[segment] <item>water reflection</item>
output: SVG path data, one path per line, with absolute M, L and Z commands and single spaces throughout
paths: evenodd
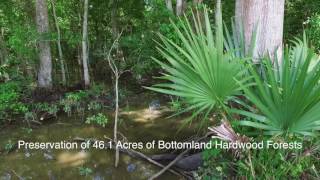
M 83 151 L 79 151 L 81 152 L 64 152 L 60 153 L 57 157 L 57 163 L 62 166 L 65 167 L 73 167 L 83 165 L 88 158 L 88 153 Z

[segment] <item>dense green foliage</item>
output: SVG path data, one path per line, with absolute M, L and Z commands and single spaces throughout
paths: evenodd
M 91 0 L 88 19 L 90 52 L 89 59 L 89 66 L 95 71 L 89 71 L 94 81 L 102 81 L 109 70 L 103 59 L 103 53 L 105 49 L 109 49 L 113 41 L 113 34 L 112 29 L 123 32 L 119 45 L 122 51 L 122 55 L 126 61 L 126 65 L 138 80 L 153 73 L 159 68 L 150 57 L 153 56 L 159 59 L 163 58 L 156 52 L 155 34 L 159 32 L 177 44 L 182 43 L 174 31 L 174 27 L 169 23 L 169 18 L 173 20 L 176 26 L 181 27 L 175 15 L 167 9 L 163 0 L 150 0 L 146 1 L 136 0 L 119 0 L 115 1 Z M 0 44 L 0 79 L 3 79 L 4 69 L 6 72 L 6 79 L 14 79 L 18 74 L 28 78 L 31 82 L 36 80 L 37 72 L 38 58 L 36 45 L 39 38 L 37 33 L 34 19 L 35 13 L 34 2 L 30 0 L 25 1 L 19 0 L 8 0 L 0 4 L 0 25 L 1 29 Z M 83 6 L 82 1 L 73 0 L 67 1 L 56 1 L 48 0 L 48 8 L 50 28 L 50 33 L 45 36 L 46 40 L 50 41 L 53 56 L 54 74 L 54 84 L 61 84 L 61 73 L 59 67 L 57 44 L 57 33 L 54 24 L 54 19 L 52 11 L 52 3 L 54 3 L 56 11 L 58 24 L 61 32 L 61 42 L 67 73 L 68 84 L 72 84 L 81 80 L 81 37 Z M 309 30 L 310 41 L 319 50 L 318 39 L 317 16 L 319 2 L 311 0 L 306 1 L 298 0 L 290 0 L 286 2 L 284 35 L 286 41 L 295 36 L 301 36 L 303 28 Z M 231 20 L 234 15 L 235 1 L 222 1 L 222 5 L 223 17 L 227 25 L 231 26 Z M 214 0 L 205 0 L 204 2 L 210 9 L 214 9 Z M 187 15 L 192 7 L 192 1 L 188 1 Z M 114 16 L 112 13 L 112 8 L 117 12 Z M 113 18 L 115 23 L 111 23 Z
M 90 124 L 95 124 L 99 125 L 103 127 L 105 127 L 108 121 L 108 119 L 104 114 L 100 113 L 96 114 L 98 115 L 95 115 L 88 117 L 87 118 L 85 122 L 85 123 Z
M 21 102 L 22 94 L 22 90 L 20 84 L 19 84 L 15 82 L 8 82 L 4 84 L 0 84 L 0 122 L 3 120 L 9 120 L 9 122 L 11 117 L 12 119 L 12 115 L 17 115 L 23 113 L 27 111 L 27 107 Z
M 320 0 L 285 0 L 284 44 L 294 44 L 283 52 L 280 65 L 276 59 L 265 57 L 260 64 L 252 64 L 251 53 L 254 48 L 254 44 L 245 50 L 244 33 L 235 27 L 234 18 L 235 0 L 222 1 L 222 15 L 219 10 L 214 21 L 215 0 L 204 0 L 199 4 L 195 5 L 193 0 L 186 0 L 184 16 L 179 16 L 167 8 L 164 0 L 89 0 L 88 27 L 88 66 L 91 81 L 89 87 L 83 87 L 82 34 L 83 36 L 84 0 L 47 0 L 49 24 L 49 33 L 39 34 L 36 27 L 36 9 L 34 0 L 2 0 L 0 4 L 0 125 L 11 126 L 14 121 L 26 122 L 27 128 L 22 128 L 24 134 L 31 134 L 33 126 L 47 123 L 63 114 L 79 118 L 85 126 L 96 125 L 108 128 L 108 124 L 112 115 L 107 115 L 105 109 L 116 107 L 114 88 L 109 85 L 115 81 L 105 57 L 108 51 L 121 70 L 127 70 L 121 75 L 119 86 L 120 111 L 135 110 L 150 102 L 140 98 L 140 93 L 145 93 L 141 87 L 145 86 L 164 95 L 151 102 L 161 101 L 159 112 L 168 110 L 162 106 L 168 105 L 170 110 L 178 113 L 191 112 L 189 120 L 197 118 L 202 122 L 198 124 L 215 125 L 222 119 L 230 122 L 238 135 L 253 135 L 250 140 L 272 140 L 283 142 L 296 140 L 304 143 L 303 148 L 290 150 L 268 149 L 242 151 L 240 156 L 235 157 L 232 151 L 226 151 L 219 149 L 211 149 L 203 152 L 204 165 L 197 173 L 198 179 L 245 178 L 279 179 L 285 177 L 292 179 L 320 179 L 319 163 L 320 97 L 320 63 L 318 54 L 320 50 Z M 37 77 L 39 73 L 39 43 L 42 39 L 49 42 L 52 56 L 53 89 L 37 89 Z M 158 110 L 151 110 L 151 103 L 148 111 L 138 111 L 145 121 L 139 122 L 142 128 L 155 128 L 153 116 L 158 117 Z M 63 84 L 57 43 L 60 36 L 63 61 L 67 76 L 67 83 Z M 96 175 L 95 171 L 100 168 L 98 163 L 91 168 L 82 166 L 75 172 L 82 176 Z M 16 150 L 16 144 L 11 138 L 3 143 L 0 153 Z M 136 132 L 140 130 L 130 122 L 121 124 L 123 129 Z M 129 107 L 132 94 L 137 94 L 137 106 Z M 289 41 L 302 36 L 304 31 L 310 41 Z M 61 33 L 59 37 L 55 24 L 56 20 Z M 162 102 L 168 100 L 168 94 L 172 100 L 166 104 Z M 121 122 L 125 113 L 119 112 Z M 151 80 L 153 76 L 161 76 L 159 79 Z M 53 14 L 54 6 L 56 11 L 56 18 Z M 172 0 L 174 8 L 177 0 Z
M 203 12 L 205 24 L 205 28 L 201 27 L 202 22 L 198 20 L 200 15 L 192 13 L 194 29 L 186 18 L 181 30 L 175 26 L 176 33 L 183 45 L 180 46 L 169 39 L 160 35 L 163 46 L 160 45 L 159 52 L 166 58 L 167 62 L 156 60 L 166 72 L 162 79 L 167 80 L 171 83 L 158 84 L 148 89 L 163 93 L 182 97 L 190 106 L 185 111 L 194 111 L 194 117 L 202 112 L 207 115 L 217 109 L 225 109 L 226 103 L 236 97 L 233 96 L 240 94 L 240 87 L 237 81 L 244 81 L 244 71 L 241 64 L 241 60 L 233 55 L 234 49 L 229 48 L 227 52 L 224 52 L 224 41 L 222 20 L 221 13 L 217 18 L 216 34 L 214 35 L 212 31 L 207 10 Z
M 217 179 L 235 177 L 249 177 L 254 179 L 254 177 L 264 179 L 280 179 L 284 177 L 291 179 L 319 179 L 319 163 L 316 158 L 320 154 L 318 141 L 307 142 L 303 143 L 304 148 L 298 149 L 278 149 L 268 148 L 248 150 L 242 154 L 240 158 L 236 158 L 232 156 L 230 151 L 226 151 L 219 149 L 213 149 L 207 150 L 202 154 L 205 161 L 203 168 L 200 168 L 198 172 L 199 179 L 203 179 L 207 180 L 212 179 Z M 273 141 L 284 142 L 284 139 L 273 139 Z M 303 140 L 297 140 L 298 142 Z M 292 142 L 294 142 L 292 138 Z
M 302 33 L 304 29 L 309 29 L 308 20 L 311 18 L 318 13 L 319 13 L 320 7 L 320 1 L 314 0 L 286 0 L 285 7 L 284 31 L 285 42 L 286 41 L 287 42 L 293 38 L 298 36 L 302 37 Z M 318 37 L 313 36 L 315 37 L 311 37 L 311 40 Z
M 308 37 L 309 37 L 312 44 L 318 51 L 319 53 L 320 47 L 320 14 L 316 13 L 318 14 L 315 14 L 311 17 L 309 18 L 307 23 L 308 23 L 309 28 L 307 29 Z
M 319 83 L 320 77 L 320 65 L 318 55 L 308 48 L 306 42 L 295 42 L 295 46 L 290 48 L 288 52 L 285 52 L 284 57 L 281 61 L 280 65 L 272 65 L 271 60 L 267 58 L 263 60 L 263 65 L 257 70 L 264 73 L 262 75 L 255 69 L 257 68 L 251 66 L 250 70 L 254 77 L 254 83 L 257 85 L 252 88 L 244 87 L 245 94 L 250 101 L 254 104 L 259 112 L 258 114 L 237 110 L 234 111 L 254 119 L 254 121 L 240 121 L 240 124 L 262 129 L 265 130 L 266 134 L 274 135 L 285 134 L 297 134 L 310 135 L 314 132 L 320 129 L 319 113 L 320 109 L 320 87 Z

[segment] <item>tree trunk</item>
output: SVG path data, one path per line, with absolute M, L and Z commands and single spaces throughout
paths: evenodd
M 111 52 L 114 47 L 116 51 L 116 59 L 117 57 L 118 59 L 120 50 L 118 45 L 119 33 L 117 19 L 117 0 L 112 0 L 111 2 L 110 0 L 112 10 L 111 11 L 111 18 L 112 34 L 114 41 L 114 42 L 110 50 L 108 58 L 109 65 L 114 75 L 115 79 L 115 112 L 114 133 L 114 142 L 118 144 L 118 137 L 117 139 L 118 129 L 118 124 L 119 104 L 119 94 L 118 83 L 120 76 L 120 74 L 114 62 L 114 59 L 111 58 Z M 119 161 L 119 150 L 118 146 L 116 146 L 115 157 L 115 167 L 118 167 Z
M 114 142 L 118 143 L 117 132 L 118 134 L 118 122 L 119 106 L 119 90 L 118 86 L 119 78 L 119 72 L 118 72 L 116 73 L 115 74 L 115 92 L 116 96 L 115 100 L 116 102 L 115 112 L 115 116 L 114 133 Z M 119 159 L 119 149 L 120 148 L 116 147 L 115 160 L 115 167 L 118 167 Z
M 83 25 L 83 29 L 82 46 L 82 53 L 83 67 L 84 79 L 84 83 L 85 87 L 89 87 L 90 85 L 90 79 L 88 67 L 88 43 L 87 45 L 88 37 L 88 19 L 88 0 L 84 0 L 84 8 Z
M 238 23 L 242 23 L 244 31 L 245 39 L 246 51 L 249 48 L 252 34 L 257 27 L 256 42 L 256 47 L 253 54 L 254 60 L 256 62 L 258 62 L 260 57 L 268 55 L 273 59 L 275 58 L 274 54 L 278 59 L 278 63 L 281 59 L 282 53 L 283 27 L 284 15 L 284 6 L 285 0 L 236 0 L 236 10 L 235 8 L 237 26 L 239 27 L 241 25 Z
M 184 14 L 187 9 L 187 4 L 188 6 L 187 1 L 188 0 L 183 0 L 182 13 Z
M 184 11 L 185 3 L 184 1 L 186 0 L 177 0 L 176 5 L 176 15 L 179 16 L 183 15 Z
M 1 65 L 7 62 L 7 51 L 6 46 L 2 33 L 0 35 L 0 65 Z
M 166 6 L 169 11 L 173 12 L 172 0 L 166 0 Z
M 118 129 L 118 123 L 119 105 L 119 79 L 122 73 L 122 71 L 118 69 L 117 64 L 116 66 L 115 60 L 112 55 L 113 49 L 116 49 L 117 47 L 117 42 L 118 42 L 122 32 L 115 38 L 115 39 L 107 55 L 107 58 L 109 66 L 114 76 L 115 80 L 115 87 L 114 85 L 115 91 L 115 104 L 114 129 L 114 137 L 113 141 L 116 143 L 118 143 L 118 137 L 117 139 Z M 119 148 L 116 144 L 115 149 L 116 149 L 115 158 L 115 167 L 117 167 L 119 162 Z
M 119 31 L 118 29 L 117 16 L 117 4 L 116 0 L 112 0 L 110 1 L 111 11 L 111 23 L 112 33 L 113 39 L 116 39 L 118 35 Z
M 37 30 L 40 36 L 40 38 L 38 42 L 39 50 L 39 55 L 40 63 L 38 75 L 38 87 L 43 88 L 50 89 L 52 86 L 52 62 L 49 41 L 46 41 L 44 37 L 49 31 L 49 25 L 48 16 L 47 5 L 46 0 L 36 0 L 36 16 Z
M 60 67 L 62 75 L 62 79 L 63 85 L 66 85 L 66 74 L 64 64 L 63 54 L 61 46 L 61 35 L 59 26 L 57 18 L 56 13 L 55 7 L 54 0 L 51 1 L 52 7 L 54 20 L 57 32 L 57 44 L 59 56 L 60 63 Z

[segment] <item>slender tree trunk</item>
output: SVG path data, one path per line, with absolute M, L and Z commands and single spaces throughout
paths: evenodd
M 185 4 L 184 6 L 185 1 L 184 3 L 185 0 L 177 0 L 176 5 L 176 15 L 179 16 L 183 15 L 184 11 L 184 8 Z
M 1 48 L 0 50 L 0 65 L 4 64 L 4 58 L 3 53 Z
M 83 29 L 82 46 L 82 55 L 83 65 L 84 81 L 85 87 L 89 87 L 90 85 L 90 79 L 88 65 L 88 42 L 87 44 L 88 38 L 88 0 L 84 0 L 84 8 L 83 25 Z
M 0 34 L 0 65 L 4 64 L 7 60 L 7 51 L 5 42 L 2 34 Z
M 118 126 L 118 121 L 119 105 L 119 94 L 118 96 L 119 92 L 118 84 L 119 78 L 119 72 L 115 73 L 115 91 L 116 97 L 115 101 L 116 101 L 115 113 L 115 117 L 114 132 L 114 140 L 117 144 L 118 142 L 117 134 L 118 132 L 117 128 Z M 119 149 L 120 148 L 116 147 L 115 160 L 115 167 L 117 167 L 119 162 Z
M 2 29 L 1 27 L 0 42 L 0 65 L 4 64 L 6 62 L 6 58 L 7 54 L 6 45 L 3 37 L 4 31 L 3 27 Z
M 77 53 L 78 57 L 77 55 L 78 64 L 81 68 L 80 67 L 81 77 L 83 76 L 82 69 L 83 71 L 82 64 L 82 40 L 80 45 L 79 43 L 77 46 Z M 79 10 L 78 15 L 79 23 L 78 21 L 79 26 L 82 24 L 83 20 L 82 21 L 82 16 Z M 81 34 L 82 33 L 82 29 L 79 29 L 79 34 Z
M 80 81 L 83 82 L 84 82 L 83 73 L 82 57 L 82 40 L 80 44 L 77 44 L 77 66 L 78 64 L 76 71 L 79 75 Z M 78 18 L 79 20 L 78 24 L 81 25 L 83 20 L 82 21 L 82 16 L 79 10 L 78 14 Z M 79 29 L 79 34 L 83 33 L 82 32 L 82 29 Z
M 114 142 L 118 144 L 118 137 L 117 139 L 118 129 L 118 124 L 119 104 L 119 90 L 118 83 L 120 76 L 120 74 L 116 65 L 115 64 L 114 59 L 112 59 L 111 54 L 113 47 L 116 51 L 116 58 L 118 58 L 120 52 L 118 44 L 119 34 L 117 19 L 117 0 L 112 0 L 111 2 L 110 0 L 112 10 L 111 11 L 111 18 L 112 34 L 114 41 L 113 45 L 110 49 L 108 59 L 109 65 L 114 75 L 115 81 L 115 107 L 115 113 L 114 132 Z M 116 146 L 115 157 L 115 167 L 117 167 L 119 163 L 119 150 L 118 146 Z
M 111 21 L 112 33 L 113 39 L 116 39 L 119 33 L 117 19 L 117 3 L 116 1 L 118 0 L 112 0 L 110 1 L 111 5 Z
M 63 85 L 66 85 L 66 75 L 64 63 L 63 54 L 61 46 L 61 35 L 59 26 L 57 18 L 56 13 L 55 7 L 54 0 L 51 1 L 52 7 L 54 20 L 57 32 L 57 44 L 59 56 L 60 62 L 60 67 L 62 75 L 62 79 Z
M 283 29 L 284 13 L 284 6 L 285 0 L 236 0 L 236 10 L 235 8 L 237 26 L 239 27 L 241 25 L 238 23 L 243 23 L 246 47 L 247 51 L 251 41 L 252 32 L 257 28 L 256 44 L 256 48 L 253 55 L 256 62 L 258 62 L 258 58 L 269 54 L 271 58 L 274 59 L 276 54 L 279 62 L 281 60 L 282 52 Z
M 44 40 L 44 36 L 49 32 L 49 25 L 48 16 L 47 5 L 46 0 L 36 0 L 36 16 L 37 30 L 40 36 L 40 39 L 38 43 L 39 49 L 39 53 L 40 65 L 38 75 L 38 87 L 43 88 L 49 89 L 52 88 L 52 61 L 49 41 Z
M 112 31 L 113 39 L 117 39 L 119 35 L 119 31 L 118 18 L 117 9 L 118 11 L 117 4 L 117 0 L 113 0 L 111 1 L 110 1 L 112 9 L 111 14 L 111 21 Z M 118 42 L 115 44 L 116 54 L 116 58 L 119 59 L 124 59 L 123 52 Z
M 113 49 L 116 49 L 116 47 L 122 32 L 115 38 L 115 39 L 107 55 L 107 58 L 109 66 L 114 76 L 115 80 L 115 87 L 114 85 L 115 91 L 115 108 L 114 127 L 114 138 L 113 140 L 117 145 L 118 141 L 118 123 L 119 105 L 119 79 L 123 71 L 119 70 L 112 55 Z M 119 148 L 116 144 L 115 149 L 116 147 L 115 158 L 115 167 L 117 167 L 119 162 Z
M 166 0 L 165 3 L 166 1 L 166 6 L 169 11 L 173 12 L 172 0 Z

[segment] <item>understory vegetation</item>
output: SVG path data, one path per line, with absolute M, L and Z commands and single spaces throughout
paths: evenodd
M 96 131 L 103 130 L 99 138 L 110 139 L 111 144 L 122 141 L 136 140 L 136 136 L 128 137 L 117 129 L 133 132 L 149 140 L 157 132 L 157 123 L 169 131 L 174 126 L 180 127 L 176 134 L 192 129 L 200 136 L 206 133 L 209 138 L 200 140 L 212 142 L 213 146 L 219 143 L 262 143 L 264 148 L 215 148 L 191 151 L 171 159 L 186 157 L 197 153 L 201 154 L 201 166 L 190 173 L 170 167 L 174 161 L 163 163 L 152 159 L 139 152 L 129 153 L 146 157 L 147 161 L 164 169 L 154 176 L 146 172 L 151 178 L 169 170 L 174 175 L 192 175 L 196 180 L 232 179 L 320 179 L 320 9 L 320 1 L 310 0 L 291 0 L 283 1 L 283 12 L 279 10 L 282 19 L 275 18 L 274 22 L 282 22 L 283 32 L 272 32 L 281 35 L 281 39 L 273 37 L 265 37 L 263 33 L 272 27 L 263 27 L 263 23 L 250 27 L 258 14 L 251 14 L 258 6 L 265 11 L 258 3 L 235 0 L 133 0 L 69 0 L 65 1 L 45 0 L 8 0 L 0 3 L 0 132 L 5 129 L 22 132 L 21 136 L 31 138 L 34 130 L 45 126 L 52 131 L 50 125 L 57 120 L 61 124 L 70 122 L 60 122 L 60 117 L 75 118 L 79 122 L 75 127 L 86 127 L 81 133 L 86 135 Z M 77 154 L 82 162 L 72 167 L 76 175 L 91 178 L 96 177 L 101 158 L 95 163 L 84 163 L 91 156 L 83 155 L 87 151 L 82 151 Z M 17 143 L 5 135 L 6 141 L 0 143 L 0 159 L 11 153 L 16 153 Z M 138 166 L 125 158 L 120 159 L 121 167 L 126 173 L 137 172 Z M 161 113 L 185 121 L 177 123 L 165 124 Z M 114 167 L 118 166 L 119 152 L 127 152 L 117 147 L 113 148 L 110 144 L 110 149 L 116 150 Z M 165 131 L 157 137 L 167 140 L 176 139 Z M 53 152 L 45 150 L 41 158 L 60 161 L 48 155 Z M 106 173 L 104 168 L 104 173 L 109 175 L 113 173 L 122 177 L 121 170 L 112 169 Z M 283 147 L 267 146 L 268 141 L 274 144 L 288 144 Z M 24 149 L 22 156 L 28 158 L 33 154 Z M 258 17 L 265 21 L 271 18 L 261 13 Z M 273 40 L 279 40 L 278 45 L 268 49 Z M 73 141 L 86 141 L 80 134 Z M 114 125 L 113 139 L 106 136 L 112 133 L 111 125 Z M 20 178 L 19 174 L 12 170 L 8 173 Z M 276 3 L 283 0 L 265 0 Z M 67 152 L 60 157 L 72 156 Z M 2 170 L 0 165 L 0 180 L 2 176 Z M 88 138 L 90 142 L 98 138 Z M 62 134 L 70 139 L 70 135 Z M 101 147 L 106 145 L 101 141 Z
M 227 29 L 223 31 L 222 15 L 217 12 L 215 22 L 215 35 L 212 30 L 206 8 L 203 14 L 193 14 L 192 26 L 188 18 L 184 18 L 184 24 L 181 29 L 175 28 L 176 33 L 183 45 L 178 45 L 169 39 L 161 35 L 162 43 L 158 50 L 167 61 L 154 60 L 166 71 L 161 79 L 167 82 L 155 85 L 149 89 L 162 93 L 181 97 L 188 107 L 181 112 L 192 111 L 192 115 L 188 120 L 198 119 L 201 123 L 211 121 L 213 116 L 224 121 L 231 121 L 238 133 L 253 136 L 248 142 L 252 142 L 260 139 L 269 140 L 268 135 L 273 141 L 284 142 L 290 142 L 299 141 L 305 143 L 299 148 L 272 149 L 267 148 L 247 150 L 239 156 L 235 156 L 214 148 L 204 153 L 205 161 L 204 168 L 199 170 L 199 179 L 227 178 L 232 174 L 237 177 L 258 177 L 269 179 L 276 179 L 286 176 L 292 178 L 319 178 L 318 166 L 319 150 L 319 143 L 318 139 L 320 127 L 319 107 L 320 103 L 320 65 L 319 56 L 309 47 L 305 35 L 303 41 L 298 39 L 292 42 L 292 46 L 285 48 L 280 59 L 275 55 L 262 57 L 258 65 L 254 61 L 251 52 L 244 56 L 235 56 L 236 52 L 245 49 L 244 44 L 235 49 L 232 42 L 236 37 L 231 37 Z M 230 130 L 216 130 L 219 139 L 232 143 L 246 141 L 234 133 L 230 125 Z M 201 28 L 200 16 L 204 15 L 204 28 Z M 238 104 L 237 108 L 230 106 L 231 103 Z M 222 33 L 227 31 L 227 37 Z M 256 46 L 253 41 L 251 47 Z M 218 123 L 215 117 L 215 122 L 210 123 Z

